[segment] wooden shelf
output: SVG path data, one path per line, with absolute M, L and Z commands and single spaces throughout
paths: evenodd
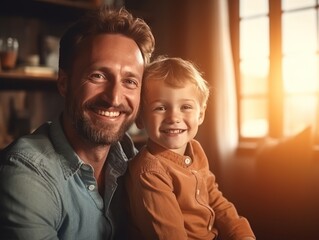
M 75 8 L 88 9 L 93 9 L 100 5 L 101 4 L 99 0 L 90 0 L 92 1 L 86 0 L 87 1 L 83 0 L 32 0 L 36 2 L 41 2 L 46 3 L 58 5 Z
M 1 0 L 0 16 L 15 17 L 19 18 L 36 19 L 46 23 L 47 22 L 53 23 L 68 24 L 76 19 L 77 19 L 87 11 L 93 9 L 97 7 L 93 1 L 66 0 Z
M 29 74 L 31 73 L 26 74 L 22 72 L 16 71 L 10 71 L 6 72 L 2 71 L 1 73 L 0 71 L 0 90 L 51 90 L 56 91 L 56 83 L 57 77 L 56 75 L 42 74 Z

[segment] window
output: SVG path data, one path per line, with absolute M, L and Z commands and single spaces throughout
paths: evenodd
M 310 124 L 315 131 L 319 122 L 319 77 L 318 70 L 319 62 L 318 31 L 319 1 L 315 0 L 229 0 L 231 34 L 237 85 L 238 106 L 239 112 L 238 121 L 240 140 L 254 139 L 266 136 L 279 137 L 292 135 Z

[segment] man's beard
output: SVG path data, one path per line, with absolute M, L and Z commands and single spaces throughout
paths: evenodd
M 90 111 L 89 110 L 95 107 L 103 106 L 104 107 L 112 107 L 106 102 L 101 102 L 95 101 L 87 102 L 81 106 L 77 106 L 75 99 L 70 96 L 73 96 L 70 92 L 67 96 L 66 101 L 74 104 L 68 104 L 65 109 L 66 115 L 67 113 L 72 120 L 74 128 L 80 136 L 91 144 L 93 144 L 97 146 L 102 145 L 110 145 L 122 139 L 125 133 L 134 122 L 134 117 L 132 116 L 124 121 L 119 127 L 117 124 L 106 123 L 100 120 L 94 119 L 94 121 L 88 116 L 85 113 L 86 110 Z M 116 107 L 117 110 L 121 112 L 121 114 L 126 114 L 129 116 L 133 114 L 132 109 L 121 105 Z
M 133 123 L 133 120 L 129 121 L 123 123 L 118 130 L 112 125 L 110 124 L 105 124 L 104 122 L 100 121 L 96 121 L 94 126 L 92 123 L 88 118 L 82 115 L 79 119 L 79 117 L 74 119 L 75 127 L 78 133 L 87 140 L 91 143 L 95 144 L 96 145 L 110 145 L 120 140 L 121 140 L 125 133 L 128 129 Z

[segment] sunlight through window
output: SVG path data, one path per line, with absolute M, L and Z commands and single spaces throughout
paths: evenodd
M 267 136 L 271 132 L 278 136 L 290 136 L 305 127 L 310 125 L 318 129 L 319 119 L 319 77 L 318 68 L 319 64 L 318 51 L 318 29 L 319 3 L 315 0 L 280 0 L 271 2 L 273 8 L 269 8 L 269 0 L 240 0 L 239 13 L 240 18 L 239 25 L 239 96 L 239 102 L 240 115 L 239 120 L 240 134 L 242 138 L 253 138 Z

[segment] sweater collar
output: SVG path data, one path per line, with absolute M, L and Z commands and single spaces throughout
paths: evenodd
M 194 156 L 193 145 L 193 140 L 187 144 L 186 150 L 184 155 L 181 155 L 174 152 L 170 150 L 165 148 L 160 145 L 149 139 L 148 138 L 147 144 L 147 148 L 150 153 L 160 158 L 167 159 L 175 163 L 184 167 L 188 167 L 192 165 Z

